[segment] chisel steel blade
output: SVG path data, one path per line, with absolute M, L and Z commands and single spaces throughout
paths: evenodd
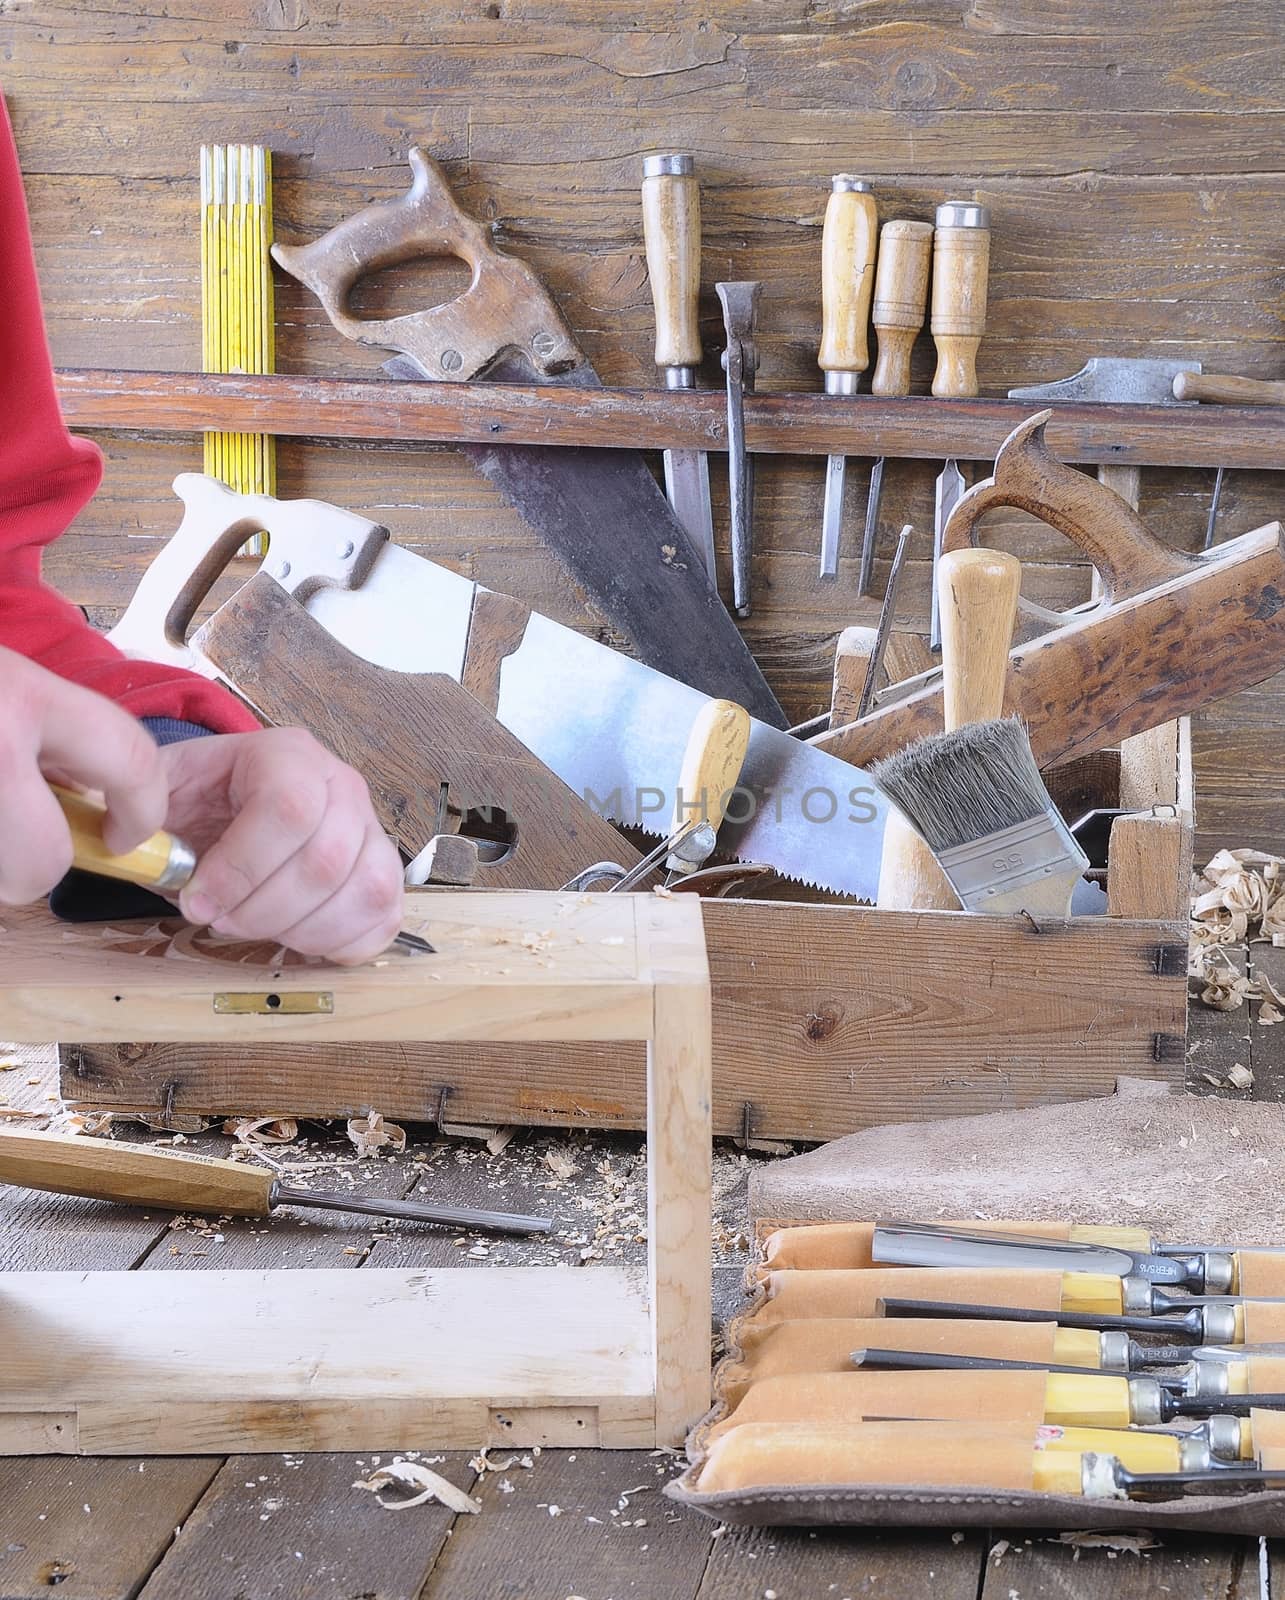
M 706 573 L 716 586 L 717 576 L 707 454 L 703 451 L 685 450 L 670 450 L 663 453 L 663 467 L 666 495 L 675 514 L 702 557 Z
M 873 464 L 868 492 L 861 550 L 858 580 L 858 597 L 864 597 L 871 593 L 874 562 L 877 545 L 878 520 L 882 490 L 882 483 L 886 459 L 880 456 Z
M 824 497 L 820 565 L 820 577 L 832 578 L 837 577 L 846 473 L 846 458 L 839 453 L 828 456 Z
M 885 1225 L 874 1228 L 871 1254 L 875 1262 L 899 1265 L 969 1268 L 1027 1268 L 1144 1278 L 1147 1282 L 1180 1285 L 1187 1281 L 1187 1266 L 1178 1259 L 1130 1252 L 1112 1247 L 1014 1235 L 975 1233 L 930 1225 L 911 1226 Z
M 940 617 L 937 579 L 943 548 L 944 530 L 949 516 L 964 492 L 965 482 L 955 459 L 947 459 L 935 482 L 935 502 L 932 577 L 931 581 L 930 648 L 935 651 L 941 649 Z

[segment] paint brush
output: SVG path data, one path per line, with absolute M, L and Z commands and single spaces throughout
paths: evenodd
M 994 915 L 1020 913 L 1067 918 L 1076 885 L 1089 863 L 1057 811 L 1041 779 L 1024 725 L 1015 717 L 967 725 L 954 732 L 918 740 L 872 768 L 874 781 L 907 817 L 935 855 L 966 911 Z

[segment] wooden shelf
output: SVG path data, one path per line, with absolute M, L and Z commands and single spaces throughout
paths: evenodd
M 257 377 L 84 369 L 56 374 L 63 413 L 72 428 L 190 434 L 207 430 L 355 440 L 726 450 L 726 401 L 722 391 L 678 391 L 424 382 L 329 380 L 280 375 Z M 809 393 L 760 393 L 745 397 L 746 444 L 753 453 L 982 460 L 992 458 L 1013 427 L 1042 408 L 1038 402 L 998 399 L 840 397 Z M 1047 432 L 1050 449 L 1063 461 L 1136 465 L 1218 466 L 1280 470 L 1285 463 L 1285 408 L 1058 403 Z

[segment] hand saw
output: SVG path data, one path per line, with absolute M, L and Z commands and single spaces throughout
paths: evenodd
M 1116 493 L 1053 458 L 1043 438 L 1051 412 L 1044 411 L 1015 428 L 998 453 L 993 475 L 961 497 L 944 532 L 947 551 L 977 543 L 978 519 L 993 506 L 1020 506 L 1073 539 L 1103 572 L 1102 602 L 1067 619 L 1048 614 L 1059 627 L 1010 651 L 1003 711 L 1024 718 L 1040 768 L 1052 767 L 1184 715 L 1213 700 L 1260 682 L 1278 672 L 1285 643 L 1285 532 L 1278 521 L 1224 542 L 1202 556 L 1189 555 L 1161 543 Z M 815 737 L 813 747 L 868 765 L 943 727 L 941 686 L 921 690 L 864 718 Z
M 464 686 L 513 735 L 598 815 L 663 838 L 679 805 L 678 783 L 690 729 L 711 697 L 390 542 L 388 530 L 323 502 L 236 495 L 213 479 L 183 473 L 173 485 L 186 507 L 181 526 L 149 567 L 111 639 L 127 652 L 220 675 L 186 640 L 196 609 L 250 530 L 267 530 L 271 541 L 261 571 L 294 596 L 348 651 L 395 673 L 444 673 Z M 876 890 L 887 803 L 864 772 L 754 718 L 739 785 L 727 801 L 717 842 L 720 855 L 769 864 L 782 876 L 870 901 Z M 388 728 L 386 739 L 405 738 L 405 729 Z M 425 751 L 426 769 L 439 752 Z
M 422 149 L 411 148 L 412 188 L 397 200 L 368 205 L 307 245 L 272 247 L 276 262 L 315 293 L 337 331 L 358 342 L 398 353 L 385 367 L 391 376 L 420 381 L 466 381 L 483 374 L 493 381 L 599 387 L 599 380 L 546 290 L 528 266 L 495 250 L 488 231 L 458 209 L 442 171 Z M 510 445 L 498 442 L 460 447 L 563 562 L 599 611 L 628 640 L 645 663 L 713 696 L 731 699 L 768 724 L 784 728 L 786 719 L 707 573 L 703 558 L 637 451 Z M 371 272 L 418 257 L 457 256 L 473 270 L 472 282 L 460 297 L 439 306 L 384 320 L 361 320 L 347 313 L 348 296 L 356 283 Z

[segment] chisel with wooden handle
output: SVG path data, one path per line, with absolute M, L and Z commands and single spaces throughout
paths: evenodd
M 944 718 L 947 733 L 974 722 L 989 721 L 1002 714 L 1005 679 L 1021 581 L 1020 562 L 1009 553 L 972 547 L 943 555 L 935 570 L 941 633 Z M 958 910 L 960 901 L 929 847 L 901 812 L 893 812 L 885 828 L 877 902 L 882 909 Z
M 166 896 L 175 896 L 190 881 L 196 866 L 196 854 L 187 843 L 162 829 L 125 855 L 113 854 L 103 841 L 102 828 L 107 810 L 91 798 L 50 784 L 69 827 L 73 848 L 73 866 L 87 872 L 127 882 Z M 433 954 L 433 946 L 419 935 L 402 930 L 393 941 L 393 946 L 415 954 Z
M 881 228 L 871 319 L 878 338 L 877 359 L 871 382 L 871 393 L 883 397 L 906 396 L 910 392 L 912 348 L 926 316 L 934 230 L 930 222 L 893 218 Z M 861 551 L 857 591 L 859 598 L 871 592 L 885 458 L 879 457 L 872 468 Z
M 1285 1339 L 1285 1298 L 1245 1299 L 1230 1297 L 1175 1297 L 1135 1280 L 1115 1279 L 1116 1288 L 1125 1302 L 1124 1311 L 1065 1306 L 1053 1307 L 992 1300 L 985 1304 L 958 1297 L 952 1300 L 894 1294 L 877 1296 L 877 1314 L 893 1317 L 957 1317 L 1039 1322 L 1051 1319 L 1063 1327 L 1145 1333 L 1153 1337 L 1191 1339 L 1194 1344 L 1263 1344 Z M 940 1269 L 908 1269 L 924 1273 Z
M 845 173 L 832 178 L 832 191 L 826 206 L 822 240 L 822 335 L 817 363 L 823 371 L 826 394 L 853 396 L 869 361 L 868 326 L 874 285 L 878 230 L 876 206 L 870 184 Z M 828 456 L 823 511 L 820 576 L 829 579 L 837 576 L 847 458 L 841 453 Z
M 951 201 L 936 209 L 932 269 L 931 329 L 938 356 L 932 387 L 934 397 L 972 398 L 977 396 L 976 354 L 986 326 L 990 240 L 989 215 L 985 207 L 973 203 Z M 944 527 L 963 492 L 964 481 L 955 459 L 948 459 L 937 477 L 935 495 L 932 607 L 930 625 L 930 648 L 940 647 L 939 592 L 936 579 L 944 544 Z
M 869 1486 L 1030 1491 L 1071 1496 L 1126 1497 L 1126 1482 L 1150 1493 L 1182 1493 L 1185 1485 L 1211 1481 L 1221 1489 L 1238 1482 L 1285 1486 L 1285 1472 L 1234 1466 L 1189 1469 L 1183 1466 L 1181 1445 L 1142 1442 L 1157 1436 L 1110 1431 L 1110 1439 L 1124 1454 L 1165 1463 L 1134 1472 L 1122 1466 L 1119 1456 L 1078 1449 L 1055 1428 L 1008 1422 L 846 1419 L 831 1417 L 819 1422 L 773 1421 L 746 1422 L 715 1439 L 700 1466 L 695 1487 L 702 1494 L 724 1491 L 776 1490 L 793 1485 L 859 1490 Z
M 125 1204 L 220 1216 L 266 1216 L 283 1205 L 365 1214 L 471 1230 L 511 1234 L 549 1233 L 553 1223 L 548 1219 L 352 1193 L 331 1193 L 284 1183 L 272 1171 L 235 1162 L 176 1151 L 49 1132 L 0 1129 L 0 1183 Z
M 643 158 L 642 200 L 645 249 L 656 322 L 655 364 L 663 370 L 667 389 L 694 389 L 702 351 L 698 319 L 701 239 L 700 191 L 691 154 L 656 154 Z M 717 581 L 707 453 L 695 450 L 665 450 L 663 457 L 666 497 L 702 558 L 711 581 Z

